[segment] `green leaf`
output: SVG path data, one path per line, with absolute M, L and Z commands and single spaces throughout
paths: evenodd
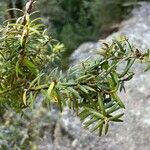
M 111 75 L 114 87 L 115 87 L 115 90 L 118 90 L 119 86 L 119 79 L 117 74 L 114 70 L 110 75 Z
M 96 92 L 96 90 L 92 88 L 91 87 L 86 85 L 82 85 L 85 89 L 92 92 Z
M 98 121 L 98 118 L 93 117 L 93 118 L 88 121 L 87 120 L 84 124 L 84 128 L 87 128 L 91 125 L 97 121 Z
M 98 94 L 98 104 L 101 112 L 103 116 L 106 116 L 105 107 L 104 108 L 103 100 L 99 92 Z
M 130 51 L 130 52 L 134 52 L 133 49 L 133 48 L 127 38 L 126 41 L 128 44 Z
M 91 114 L 88 110 L 84 109 L 83 111 L 78 114 L 79 117 L 81 121 L 85 120 L 87 117 L 91 115 Z
M 47 94 L 50 98 L 53 88 L 54 90 L 55 84 L 55 82 L 51 82 L 51 83 L 47 91 Z
M 120 119 L 124 114 L 125 113 L 120 113 L 122 114 L 116 115 L 114 116 L 109 118 L 110 121 L 116 121 L 116 123 L 119 119 L 120 121 Z
M 110 89 L 115 90 L 116 90 L 115 85 L 112 79 L 113 78 L 107 77 L 107 80 L 109 84 L 110 88 Z
M 111 96 L 114 100 L 115 101 L 118 103 L 121 108 L 125 108 L 125 105 L 124 104 L 119 97 L 115 92 L 109 94 L 111 95 Z
M 37 75 L 37 76 L 30 84 L 29 88 L 33 87 L 34 85 L 34 83 L 35 85 L 37 81 L 42 77 L 44 73 L 41 73 L 43 74 Z
M 25 59 L 24 62 L 23 62 L 26 67 L 30 70 L 32 74 L 37 75 L 38 71 L 36 66 L 28 59 Z
M 17 60 L 15 69 L 17 78 L 19 77 L 19 74 L 23 75 L 23 73 L 20 68 L 19 64 L 19 60 L 18 62 Z
M 95 75 L 93 75 L 89 77 L 84 80 L 85 83 L 93 79 L 95 79 Z
M 125 50 L 123 47 L 121 42 L 117 40 L 113 39 L 114 43 L 116 43 L 122 52 L 126 51 Z
M 107 109 L 113 106 L 114 105 L 114 101 L 111 100 L 111 101 L 105 104 L 105 109 Z
M 104 68 L 106 71 L 109 67 L 108 61 L 106 61 L 101 64 L 102 68 Z
M 135 61 L 135 59 L 132 59 L 128 60 L 127 64 L 122 74 L 119 76 L 120 78 L 126 75 L 134 63 Z
M 104 122 L 104 120 L 100 121 L 96 124 L 98 125 L 94 125 L 96 126 L 92 128 L 91 131 L 92 132 L 96 131 L 98 128 L 102 128 L 100 129 L 102 130 Z
M 25 90 L 23 94 L 23 102 L 26 107 L 27 104 L 27 100 L 26 96 L 27 94 L 27 90 Z
M 105 136 L 108 132 L 109 126 L 109 122 L 107 120 L 105 123 L 105 128 L 104 126 L 105 130 Z
M 76 86 L 82 91 L 87 94 L 89 94 L 88 90 L 79 84 Z
M 92 115 L 101 119 L 104 119 L 104 116 L 100 113 L 91 108 L 85 107 L 83 107 L 91 113 L 91 115 Z
M 71 87 L 67 87 L 68 90 L 75 96 L 80 99 L 81 98 L 78 92 L 79 91 L 77 91 Z
M 104 123 L 101 123 L 99 126 L 99 136 L 101 136 L 103 131 L 103 127 Z
M 110 114 L 116 111 L 120 108 L 118 105 L 118 103 L 116 103 L 116 104 L 112 106 L 112 107 L 107 110 L 107 114 Z
M 36 18 L 30 22 L 32 23 L 30 24 L 36 23 L 34 22 L 40 21 L 43 19 L 41 18 Z
M 105 72 L 103 77 L 105 77 L 103 78 L 107 77 L 107 75 L 111 73 L 115 68 L 118 62 L 117 61 L 113 63 Z
M 42 84 L 44 85 L 39 85 L 33 88 L 30 89 L 34 90 L 35 90 L 35 91 L 44 89 L 48 87 L 47 84 Z
M 29 30 L 32 31 L 32 35 L 33 33 L 36 34 L 41 35 L 39 31 L 34 28 L 29 27 Z M 30 34 L 31 34 L 31 33 L 30 32 Z
M 81 81 L 88 78 L 89 77 L 91 77 L 91 74 L 86 74 L 88 75 L 84 75 L 76 79 L 76 81 Z
M 23 27 L 21 28 L 25 27 L 21 24 L 12 23 L 7 25 L 10 27 Z
M 15 8 L 9 8 L 11 9 L 7 9 L 7 11 L 13 11 L 11 10 L 18 11 L 24 13 L 21 9 Z

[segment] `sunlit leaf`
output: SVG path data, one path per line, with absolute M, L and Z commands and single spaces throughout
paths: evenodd
M 49 87 L 47 91 L 48 96 L 50 96 L 52 92 L 53 88 L 54 90 L 55 82 L 52 82 Z
M 27 104 L 27 100 L 26 93 L 27 95 L 27 90 L 25 90 L 23 94 L 23 102 L 26 107 Z

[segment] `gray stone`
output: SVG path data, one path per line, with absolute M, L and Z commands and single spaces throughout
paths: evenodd
M 136 74 L 134 78 L 126 84 L 127 93 L 120 93 L 121 98 L 124 100 L 126 106 L 124 119 L 124 123 L 111 124 L 111 129 L 107 136 L 99 137 L 90 133 L 82 128 L 80 121 L 75 117 L 73 113 L 68 110 L 68 109 L 61 114 L 61 117 L 55 132 L 56 135 L 54 144 L 56 150 L 109 150 L 150 150 L 150 81 L 149 76 L 150 78 L 150 72 L 144 73 L 143 70 L 144 66 L 137 64 L 134 68 Z M 139 3 L 142 5 L 139 7 L 134 9 L 131 18 L 121 23 L 119 31 L 116 33 L 114 33 L 107 38 L 106 37 L 106 41 L 110 41 L 113 38 L 118 36 L 122 34 L 126 35 L 129 39 L 131 41 L 138 47 L 143 50 L 150 47 L 150 3 Z M 77 63 L 82 60 L 88 57 L 95 58 L 95 54 L 93 50 L 98 48 L 101 46 L 101 42 L 94 43 L 92 42 L 82 44 L 72 55 L 71 58 L 73 64 Z

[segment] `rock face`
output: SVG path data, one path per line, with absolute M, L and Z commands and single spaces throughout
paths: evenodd
M 98 137 L 95 135 L 91 134 L 83 129 L 79 120 L 72 114 L 67 110 L 62 113 L 59 121 L 57 124 L 55 131 L 54 149 L 57 150 L 61 149 L 62 150 L 150 150 L 150 81 L 149 76 L 150 78 L 150 73 L 143 73 L 143 66 L 137 64 L 134 69 L 136 73 L 135 77 L 128 83 L 126 85 L 127 92 L 120 94 L 126 105 L 125 115 L 124 119 L 124 123 L 114 124 L 111 125 L 111 130 L 107 136 L 102 137 Z M 110 40 L 114 37 L 124 34 L 138 47 L 141 49 L 144 49 L 150 47 L 150 3 L 140 3 L 140 6 L 133 10 L 132 16 L 129 20 L 125 21 L 121 24 L 120 29 L 117 33 L 114 33 L 105 40 Z M 93 53 L 93 49 L 99 48 L 101 44 L 100 42 L 95 43 L 91 42 L 82 45 L 74 52 L 71 58 L 73 64 L 78 62 L 90 56 L 95 58 L 95 54 Z

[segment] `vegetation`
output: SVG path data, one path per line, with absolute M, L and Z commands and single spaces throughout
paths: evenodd
M 36 117 L 34 118 L 35 109 L 31 115 L 33 116 L 33 120 L 31 121 L 25 112 L 27 108 L 32 110 L 35 105 L 39 95 L 42 95 L 43 99 L 43 105 L 49 108 L 50 104 L 57 103 L 60 110 L 62 112 L 64 107 L 68 107 L 74 111 L 83 123 L 83 126 L 93 132 L 97 131 L 100 135 L 107 134 L 111 122 L 123 122 L 122 118 L 124 114 L 122 110 L 126 107 L 118 94 L 120 92 L 125 90 L 124 84 L 133 78 L 134 74 L 132 71 L 132 66 L 138 61 L 147 64 L 145 71 L 150 70 L 150 52 L 149 48 L 145 53 L 142 53 L 132 45 L 130 43 L 126 37 L 120 37 L 119 39 L 115 39 L 110 43 L 103 43 L 103 47 L 98 50 L 97 53 L 102 58 L 95 60 L 86 60 L 76 66 L 70 67 L 66 73 L 63 73 L 58 67 L 56 62 L 61 62 L 61 57 L 65 50 L 64 45 L 59 42 L 48 35 L 43 24 L 41 23 L 41 19 L 36 17 L 37 11 L 32 12 L 32 8 L 36 0 L 30 0 L 26 5 L 25 10 L 13 9 L 22 13 L 22 16 L 17 19 L 5 21 L 1 27 L 0 48 L 0 108 L 2 119 L 6 124 L 0 128 L 0 137 L 6 144 L 3 143 L 2 148 L 7 149 L 7 141 L 10 143 L 9 146 L 24 149 L 28 148 L 36 149 L 36 143 L 32 142 L 41 134 L 40 129 L 36 127 L 39 121 Z M 11 121 L 6 119 L 8 115 L 5 111 L 7 110 L 14 110 L 25 116 L 26 119 L 32 122 L 26 124 L 23 120 L 20 123 L 20 119 L 11 119 Z M 23 130 L 23 127 L 19 124 L 24 124 L 24 126 L 31 126 L 25 133 L 18 130 Z M 50 123 L 50 121 L 46 114 L 46 112 L 42 110 L 43 118 L 46 118 L 48 123 Z M 8 134 L 5 128 L 10 127 L 10 131 Z M 34 135 L 30 134 L 31 130 Z M 14 125 L 18 127 L 14 129 Z M 35 132 L 32 130 L 36 128 Z
M 100 37 L 103 38 L 105 37 L 112 32 L 117 30 L 118 26 L 117 23 L 118 23 L 123 19 L 124 19 L 134 5 L 135 4 L 135 0 L 126 0 L 128 1 L 120 0 L 107 0 L 109 1 L 101 0 L 92 0 L 94 1 L 86 0 L 49 0 L 51 1 L 43 0 L 39 0 L 37 5 L 39 7 L 37 8 L 41 10 L 41 15 L 43 18 L 42 20 L 47 26 L 51 35 L 57 39 L 64 44 L 66 48 L 66 52 L 63 54 L 66 58 L 67 57 L 82 43 L 86 41 L 95 41 L 99 39 Z M 8 9 L 9 8 L 15 7 L 21 9 L 27 0 L 6 0 L 8 1 L 3 1 L 3 8 L 7 7 L 5 6 L 6 4 Z M 19 13 L 15 11 L 8 11 L 10 12 L 8 17 L 12 18 L 17 17 Z M 125 5 L 123 4 L 128 4 L 129 5 Z M 45 9 L 42 8 L 44 7 Z
M 3 150 L 38 150 L 40 149 L 39 146 L 42 142 L 45 137 L 43 136 L 49 136 L 49 142 L 52 137 L 53 139 L 54 126 L 55 120 L 49 115 L 48 110 L 43 107 L 39 107 L 31 111 L 25 112 L 24 111 L 24 115 L 21 118 L 20 114 L 16 114 L 16 113 L 10 110 L 9 111 L 7 110 L 3 116 L 3 119 L 1 119 L 0 128 L 0 149 Z M 46 143 L 46 141 L 43 142 Z
M 103 130 L 105 134 L 107 133 L 109 124 L 111 122 L 122 122 L 123 113 L 117 115 L 116 111 L 125 108 L 124 104 L 118 95 L 118 91 L 123 91 L 125 82 L 133 78 L 134 73 L 130 69 L 137 59 L 141 62 L 148 63 L 148 67 L 145 71 L 149 70 L 149 59 L 150 55 L 149 50 L 144 54 L 130 45 L 129 41 L 124 37 L 118 40 L 113 40 L 111 44 L 104 43 L 104 46 L 97 53 L 103 57 L 101 59 L 93 61 L 87 60 L 79 65 L 72 67 L 64 74 L 56 68 L 53 70 L 53 64 L 60 56 L 64 49 L 63 45 L 58 42 L 47 35 L 42 24 L 38 23 L 40 18 L 32 19 L 32 17 L 36 12 L 31 12 L 35 0 L 30 0 L 26 5 L 25 10 L 22 17 L 19 17 L 13 24 L 6 20 L 6 25 L 1 29 L 0 50 L 0 77 L 1 81 L 0 86 L 0 105 L 1 109 L 11 108 L 17 111 L 21 111 L 25 108 L 28 107 L 32 108 L 35 102 L 37 96 L 41 93 L 45 103 L 51 103 L 56 102 L 61 110 L 62 111 L 65 106 L 67 106 L 74 110 L 76 113 L 84 123 L 85 127 L 92 126 L 92 131 L 99 130 L 99 135 L 101 135 Z M 126 63 L 125 67 L 121 70 L 119 66 L 124 63 Z M 46 69 L 49 69 L 47 73 Z
M 38 2 L 42 5 L 40 7 L 47 6 L 48 9 L 45 10 L 45 14 L 43 11 L 44 16 L 49 16 L 49 20 L 51 24 L 50 28 L 50 32 L 55 36 L 55 38 L 62 42 L 65 46 L 67 50 L 68 51 L 64 54 L 68 56 L 74 50 L 82 43 L 86 41 L 93 41 L 97 40 L 101 37 L 104 37 L 117 29 L 117 28 L 116 24 L 122 20 L 126 15 L 129 11 L 130 9 L 133 5 L 133 3 L 129 3 L 131 4 L 126 6 L 123 4 L 130 2 L 135 2 L 135 0 L 129 0 L 125 1 L 121 0 L 107 0 L 109 1 L 103 0 L 75 0 L 77 1 L 71 0 L 50 0 L 52 1 L 48 1 Z

